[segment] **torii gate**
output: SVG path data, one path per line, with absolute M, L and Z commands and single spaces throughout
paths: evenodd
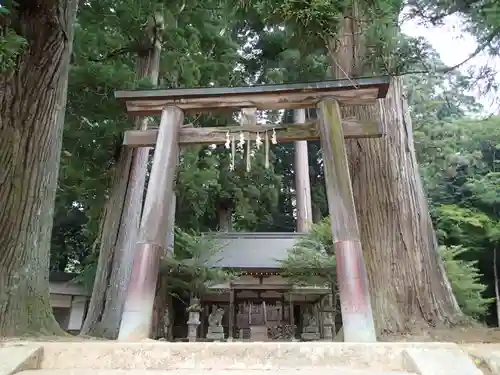
M 252 140 L 258 134 L 275 129 L 277 140 L 282 142 L 301 140 L 320 140 L 323 156 L 329 212 L 332 218 L 332 232 L 335 252 L 345 341 L 371 342 L 376 341 L 368 284 L 353 196 L 344 138 L 382 137 L 382 132 L 376 121 L 362 122 L 352 118 L 342 119 L 338 105 L 359 105 L 376 104 L 377 100 L 386 97 L 390 82 L 390 77 L 376 77 L 281 85 L 267 85 L 247 87 L 117 91 L 114 96 L 125 104 L 129 114 L 135 116 L 162 115 L 159 129 L 133 130 L 125 132 L 123 145 L 130 147 L 155 146 L 154 158 L 145 200 L 134 261 L 119 333 L 119 340 L 138 340 L 149 338 L 160 256 L 167 247 L 168 231 L 173 227 L 172 200 L 180 145 L 191 144 L 220 144 L 226 142 L 226 132 L 245 132 Z M 318 120 L 301 124 L 285 124 L 278 126 L 257 125 L 255 110 L 311 108 L 318 108 Z M 242 124 L 232 127 L 195 128 L 183 125 L 185 114 L 222 110 L 242 110 Z

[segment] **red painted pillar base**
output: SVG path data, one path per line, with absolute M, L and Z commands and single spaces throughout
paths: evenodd
M 368 282 L 361 244 L 359 240 L 350 240 L 348 241 L 338 241 L 334 243 L 336 259 L 337 280 L 338 280 L 344 336 L 344 342 L 376 342 L 376 334 L 375 330 L 368 286 Z
M 118 340 L 123 341 L 140 341 L 148 338 L 151 331 L 152 317 L 159 266 L 159 262 L 160 256 L 163 250 L 159 245 L 140 243 L 136 245 L 136 250 L 132 268 L 130 280 L 119 332 Z

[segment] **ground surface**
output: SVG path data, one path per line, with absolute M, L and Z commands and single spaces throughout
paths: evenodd
M 406 334 L 399 334 L 395 335 L 391 334 L 384 335 L 378 339 L 381 341 L 398 341 L 421 342 L 454 342 L 459 344 L 462 343 L 500 343 L 500 328 L 468 327 L 454 327 L 456 328 L 438 329 L 430 329 L 422 330 L 416 329 L 413 331 Z
M 454 327 L 456 328 L 438 329 L 416 329 L 410 332 L 403 334 L 385 334 L 380 337 L 378 341 L 389 342 L 397 342 L 401 341 L 410 342 L 452 342 L 460 344 L 467 343 L 496 343 L 500 344 L 500 328 L 466 327 Z M 9 338 L 0 338 L 0 341 L 22 341 L 26 340 L 33 341 L 67 341 L 72 342 L 76 341 L 99 340 L 104 340 L 104 339 L 86 336 L 76 336 L 68 335 L 66 336 L 43 336 L 31 337 Z
M 89 341 L 93 341 L 97 340 L 102 341 L 109 341 L 105 339 L 87 336 L 74 336 L 69 334 L 65 336 L 37 336 L 15 337 L 0 337 L 0 342 L 21 341 L 38 341 L 42 342 L 63 341 L 74 342 Z

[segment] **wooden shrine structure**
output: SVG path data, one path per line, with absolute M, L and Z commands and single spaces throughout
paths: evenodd
M 141 147 L 156 146 L 141 220 L 135 256 L 119 333 L 119 340 L 139 340 L 149 337 L 160 257 L 166 250 L 168 234 L 174 226 L 173 200 L 175 177 L 180 145 L 225 143 L 227 132 L 244 132 L 247 139 L 255 140 L 258 133 L 275 130 L 277 142 L 320 139 L 323 156 L 329 212 L 332 218 L 332 232 L 335 251 L 345 341 L 371 342 L 376 340 L 366 273 L 354 203 L 344 138 L 382 137 L 382 130 L 376 121 L 360 121 L 354 118 L 341 118 L 340 106 L 377 104 L 377 100 L 386 96 L 390 83 L 390 77 L 371 77 L 306 83 L 225 88 L 163 89 L 122 91 L 115 92 L 115 97 L 124 103 L 129 114 L 133 116 L 162 115 L 158 129 L 134 130 L 125 132 L 123 145 L 129 147 Z M 277 125 L 258 125 L 256 110 L 311 108 L 317 108 L 318 120 L 312 122 Z M 240 125 L 213 128 L 185 126 L 184 121 L 185 114 L 213 112 L 222 110 L 242 112 Z
M 298 239 L 303 237 L 305 233 L 295 232 L 281 233 L 219 232 L 212 235 L 221 250 L 209 264 L 213 267 L 237 271 L 241 275 L 233 281 L 220 284 L 212 285 L 201 299 L 203 309 L 200 330 L 200 337 L 205 339 L 208 326 L 204 324 L 213 306 L 224 309 L 223 325 L 229 341 L 233 339 L 254 341 L 285 340 L 301 337 L 302 329 L 309 323 L 304 321 L 308 314 L 314 315 L 318 326 L 318 336 L 324 332 L 321 304 L 332 294 L 329 287 L 314 285 L 291 285 L 281 274 L 281 262 L 285 260 Z

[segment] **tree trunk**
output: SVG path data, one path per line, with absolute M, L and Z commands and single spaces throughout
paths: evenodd
M 312 206 L 310 180 L 309 172 L 308 141 L 295 141 L 294 164 L 295 187 L 296 207 L 296 231 L 304 233 L 309 231 L 313 221 Z M 294 123 L 305 123 L 306 119 L 306 113 L 305 109 L 296 109 L 294 112 Z
M 406 330 L 416 323 L 430 326 L 460 322 L 462 314 L 451 289 L 437 250 L 437 244 L 419 171 L 414 147 L 411 121 L 401 78 L 394 78 L 386 98 L 374 106 L 343 107 L 343 116 L 355 116 L 361 120 L 378 118 L 386 135 L 378 139 L 363 139 L 346 141 L 349 158 L 353 189 L 370 287 L 373 312 L 378 332 L 396 332 Z M 356 59 L 352 59 L 355 44 L 352 18 L 345 18 L 342 41 L 336 50 L 330 49 L 336 78 L 342 78 L 356 70 Z
M 165 333 L 165 325 L 164 318 L 166 309 L 168 309 L 168 301 L 169 297 L 168 282 L 166 275 L 160 273 L 158 277 L 156 291 L 155 296 L 153 313 L 152 322 L 152 328 L 151 337 L 154 339 L 158 339 L 164 337 L 166 340 L 169 332 Z
M 497 326 L 500 326 L 500 299 L 499 282 L 498 278 L 497 259 L 497 249 L 495 246 L 493 253 L 493 267 L 495 291 L 496 306 Z
M 99 236 L 96 243 L 99 248 L 99 257 L 92 295 L 85 321 L 81 330 L 81 335 L 91 335 L 113 339 L 117 338 L 123 308 L 124 300 L 133 261 L 133 250 L 135 245 L 142 207 L 149 149 L 128 149 L 124 148 L 121 153 L 120 158 L 115 168 L 115 176 L 111 194 L 106 204 L 101 224 Z
M 417 164 L 413 142 L 412 129 L 401 78 L 394 78 L 386 99 L 381 100 L 379 111 L 365 107 L 349 109 L 352 114 L 362 117 L 377 115 L 385 127 L 386 135 L 380 139 L 363 139 L 356 141 L 347 141 L 356 204 L 372 298 L 372 307 L 379 331 L 390 332 L 404 331 L 416 323 L 434 326 L 443 323 L 457 323 L 461 317 L 461 312 L 455 299 L 437 251 L 437 244 Z
M 312 207 L 312 211 L 313 223 L 318 223 L 322 218 L 322 214 L 320 206 L 318 205 L 313 204 Z
M 27 45 L 18 57 L 11 74 L 1 74 L 0 101 L 0 292 L 0 336 L 19 336 L 29 334 L 63 334 L 52 314 L 50 303 L 48 279 L 50 244 L 61 149 L 67 91 L 67 82 L 77 4 L 76 0 L 49 2 L 39 0 L 20 4 L 17 10 L 18 19 L 11 24 L 19 24 L 20 35 L 26 39 Z
M 145 185 L 150 148 L 142 148 L 134 149 L 123 147 L 120 153 L 115 170 L 115 177 L 112 184 L 112 191 L 104 210 L 99 237 L 96 243 L 99 248 L 99 260 L 91 299 L 87 315 L 82 328 L 81 333 L 113 339 L 117 338 L 121 321 L 127 288 L 131 273 L 134 253 L 141 217 Z M 138 79 L 150 77 L 152 84 L 156 85 L 158 81 L 161 46 L 159 33 L 163 28 L 163 19 L 155 15 L 145 31 L 152 38 L 146 39 L 150 44 L 141 48 L 138 52 L 137 63 L 137 73 Z M 136 119 L 136 128 L 146 128 L 148 119 Z
M 222 204 L 218 207 L 217 215 L 218 217 L 218 221 L 219 231 L 222 232 L 233 232 L 232 211 L 233 211 L 232 207 L 226 206 Z

